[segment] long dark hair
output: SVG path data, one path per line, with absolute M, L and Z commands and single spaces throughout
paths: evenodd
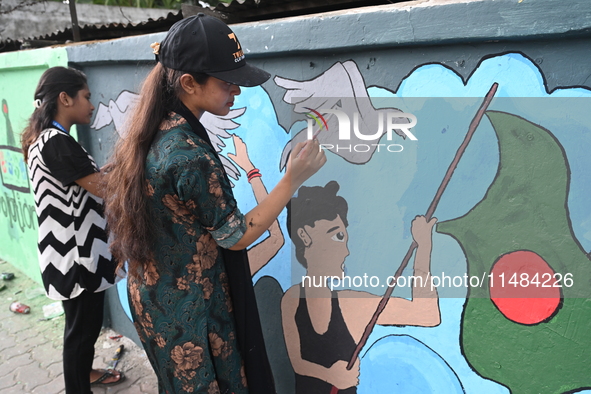
M 142 85 L 139 100 L 125 126 L 125 137 L 118 141 L 109 165 L 110 173 L 106 187 L 105 210 L 109 230 L 112 237 L 111 252 L 119 262 L 120 269 L 127 260 L 129 274 L 137 277 L 141 268 L 145 270 L 155 263 L 152 249 L 154 233 L 154 220 L 150 216 L 148 206 L 148 186 L 145 173 L 145 162 L 152 141 L 161 123 L 178 103 L 181 91 L 180 77 L 185 74 L 190 74 L 198 84 L 204 84 L 209 77 L 204 74 L 191 73 L 169 69 L 157 63 Z
M 75 98 L 80 90 L 84 89 L 87 85 L 87 79 L 84 73 L 76 69 L 61 67 L 48 68 L 42 75 L 35 91 L 34 100 L 41 105 L 36 108 L 29 119 L 28 123 L 21 136 L 21 142 L 25 163 L 28 159 L 28 152 L 30 145 L 36 141 L 42 131 L 50 126 L 57 113 L 57 101 L 60 93 L 64 92 L 70 97 Z

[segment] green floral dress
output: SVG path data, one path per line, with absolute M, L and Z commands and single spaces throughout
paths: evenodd
M 150 361 L 158 376 L 160 393 L 228 393 L 241 394 L 248 393 L 243 364 L 237 348 L 235 326 L 223 258 L 220 248 L 230 248 L 241 238 L 246 229 L 244 217 L 238 209 L 221 163 L 210 145 L 195 134 L 186 120 L 174 112 L 161 125 L 147 156 L 146 169 L 150 207 L 156 230 L 154 249 L 156 264 L 143 273 L 141 280 L 129 279 L 129 299 L 136 328 Z

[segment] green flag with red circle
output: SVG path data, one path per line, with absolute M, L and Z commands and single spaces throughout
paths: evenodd
M 461 323 L 461 341 L 462 351 L 470 365 L 478 374 L 508 387 L 512 393 L 563 393 L 591 386 L 591 262 L 574 235 L 570 221 L 567 202 L 570 172 L 563 148 L 551 132 L 527 120 L 508 113 L 488 111 L 487 115 L 498 137 L 500 157 L 498 171 L 484 198 L 472 210 L 462 217 L 437 224 L 437 231 L 453 236 L 460 244 L 467 258 L 469 276 L 487 277 L 487 286 L 470 288 Z

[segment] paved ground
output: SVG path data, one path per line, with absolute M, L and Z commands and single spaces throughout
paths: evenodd
M 43 394 L 64 394 L 62 362 L 62 342 L 64 322 L 64 315 L 44 321 L 43 306 L 55 302 L 33 290 L 39 289 L 39 285 L 22 274 L 9 264 L 0 260 L 0 272 L 13 272 L 17 276 L 11 281 L 0 280 L 0 285 L 5 284 L 6 288 L 0 291 L 0 394 L 22 394 L 26 393 Z M 119 334 L 105 327 L 97 341 L 94 368 L 106 367 L 120 344 L 124 344 L 124 353 L 116 368 L 123 371 L 127 377 L 126 381 L 118 385 L 107 387 L 93 386 L 93 394 L 121 393 L 138 394 L 157 394 L 157 379 L 142 349 L 128 338 L 109 339 Z M 15 300 L 32 307 L 29 315 L 17 314 L 10 311 L 8 306 Z

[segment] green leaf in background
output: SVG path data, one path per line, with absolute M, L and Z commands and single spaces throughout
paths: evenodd
M 591 360 L 591 262 L 574 236 L 570 221 L 567 202 L 570 172 L 563 148 L 551 132 L 522 118 L 508 113 L 488 111 L 487 115 L 498 137 L 500 154 L 499 169 L 494 180 L 483 199 L 465 216 L 438 224 L 437 231 L 451 235 L 461 244 L 468 262 L 468 275 L 481 277 L 502 266 L 517 272 L 528 264 L 524 261 L 533 256 L 534 263 L 561 274 L 571 274 L 573 281 L 569 288 L 563 279 L 553 298 L 537 296 L 535 283 L 524 293 L 527 297 L 505 298 L 501 307 L 490 299 L 489 287 L 471 289 L 464 308 L 461 326 L 462 351 L 472 368 L 482 376 L 507 386 L 513 394 L 559 393 L 591 386 L 589 364 Z M 538 302 L 549 307 L 538 316 L 526 316 L 530 302 Z M 506 308 L 521 310 L 521 314 L 511 314 Z

